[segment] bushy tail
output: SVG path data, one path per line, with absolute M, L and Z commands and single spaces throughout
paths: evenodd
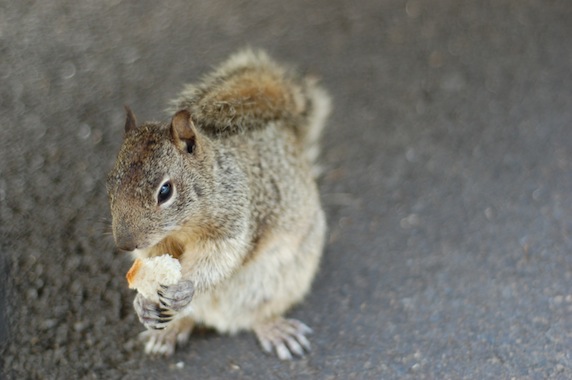
M 232 56 L 197 85 L 187 85 L 178 98 L 173 101 L 171 110 L 188 109 L 198 127 L 206 132 L 216 135 L 240 133 L 250 129 L 266 127 L 273 122 L 281 122 L 285 125 L 294 128 L 302 143 L 309 162 L 314 165 L 319 152 L 318 141 L 326 119 L 330 111 L 330 99 L 326 92 L 317 85 L 317 80 L 312 78 L 302 78 L 290 70 L 277 64 L 262 51 L 244 50 Z
M 313 174 L 317 177 L 321 171 L 317 163 L 317 160 L 320 153 L 320 146 L 319 141 L 324 127 L 331 110 L 331 98 L 325 90 L 317 85 L 317 80 L 313 78 L 306 78 L 306 101 L 305 122 L 300 124 L 299 134 L 304 145 L 305 154 L 313 169 Z

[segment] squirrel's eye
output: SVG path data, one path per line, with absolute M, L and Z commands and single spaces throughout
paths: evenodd
M 170 181 L 166 181 L 160 188 L 158 194 L 158 202 L 159 204 L 163 203 L 169 199 L 171 197 L 172 193 L 172 185 Z

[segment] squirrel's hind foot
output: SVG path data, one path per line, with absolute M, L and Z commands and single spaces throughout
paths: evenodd
M 275 352 L 279 359 L 284 360 L 292 360 L 295 356 L 302 357 L 311 349 L 309 340 L 305 336 L 312 333 L 312 329 L 307 326 L 303 323 L 294 319 L 289 319 L 279 318 L 261 324 L 255 327 L 254 331 L 264 351 L 268 353 Z
M 147 330 L 139 334 L 139 338 L 145 342 L 145 353 L 151 355 L 157 355 L 170 356 L 174 353 L 176 346 L 186 344 L 194 325 L 192 320 L 188 318 L 180 318 L 170 323 L 167 328 L 160 330 Z

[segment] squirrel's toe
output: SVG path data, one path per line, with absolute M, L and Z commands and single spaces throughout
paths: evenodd
M 145 353 L 151 355 L 171 356 L 174 352 L 177 345 L 184 345 L 188 340 L 193 327 L 193 322 L 185 317 L 172 322 L 164 330 L 147 330 L 139 334 L 140 339 L 145 342 Z
M 311 348 L 310 343 L 306 336 L 312 332 L 310 328 L 300 321 L 293 319 L 278 318 L 274 320 L 260 324 L 254 328 L 255 333 L 264 351 L 270 353 L 275 352 L 279 359 L 284 360 L 291 360 L 295 357 L 303 357 Z

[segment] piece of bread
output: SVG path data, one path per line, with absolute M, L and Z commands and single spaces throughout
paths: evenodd
M 159 301 L 157 293 L 160 285 L 172 285 L 178 282 L 181 277 L 181 265 L 179 261 L 168 254 L 165 255 L 141 259 L 136 259 L 133 265 L 127 273 L 126 278 L 129 284 L 129 288 L 135 289 L 147 299 L 158 302 Z

